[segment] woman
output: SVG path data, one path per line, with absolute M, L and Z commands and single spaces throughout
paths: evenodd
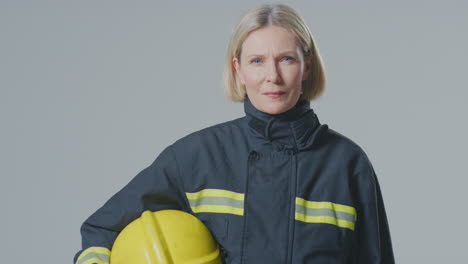
M 76 256 L 78 263 L 89 255 L 100 256 L 105 260 L 116 236 L 126 225 L 146 210 L 176 209 L 194 214 L 205 223 L 223 250 L 225 263 L 394 263 L 389 231 L 380 189 L 372 166 L 362 149 L 347 138 L 320 123 L 309 102 L 322 94 L 325 80 L 321 60 L 311 34 L 301 18 L 286 5 L 263 5 L 247 13 L 233 33 L 228 50 L 224 78 L 227 96 L 233 101 L 243 101 L 246 116 L 201 130 L 184 137 L 165 149 L 151 165 L 136 176 L 132 181 L 85 221 L 82 227 L 83 249 Z

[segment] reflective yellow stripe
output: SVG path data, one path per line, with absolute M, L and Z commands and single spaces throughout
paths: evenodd
M 213 205 L 197 205 L 199 206 L 195 206 L 191 207 L 194 213 L 206 212 L 215 213 L 225 213 L 239 215 L 243 215 L 244 209 L 232 207 L 231 206 Z
M 355 208 L 345 205 L 338 204 L 330 202 L 320 201 L 308 201 L 297 197 L 296 202 L 295 219 L 299 221 L 310 223 L 323 223 L 335 225 L 339 227 L 347 228 L 353 230 L 355 229 L 355 223 L 357 219 L 357 214 Z
M 94 263 L 101 264 L 108 264 L 109 262 L 110 250 L 106 248 L 102 247 L 90 247 L 83 251 L 78 258 L 76 264 L 90 264 Z
M 353 230 L 354 230 L 355 226 L 356 225 L 352 222 L 345 220 L 338 219 L 334 217 L 326 216 L 309 216 L 299 213 L 295 212 L 295 219 L 299 221 L 310 223 L 323 223 L 335 225 L 339 227 L 347 228 Z
M 241 193 L 218 189 L 205 189 L 198 192 L 192 193 L 186 193 L 188 199 L 193 212 L 196 213 L 206 212 L 207 213 L 223 213 L 239 215 L 243 215 L 244 211 L 244 199 L 245 195 Z
M 192 193 L 186 193 L 187 196 L 189 200 L 193 200 L 198 199 L 202 197 L 222 197 L 229 198 L 237 200 L 244 201 L 244 194 L 225 190 L 217 189 L 205 189 L 198 192 Z
M 308 208 L 318 209 L 323 208 L 331 209 L 335 211 L 343 212 L 348 213 L 354 215 L 356 221 L 357 215 L 356 211 L 353 207 L 345 205 L 338 204 L 330 202 L 324 202 L 308 201 L 297 197 L 296 200 L 296 204 L 301 205 Z

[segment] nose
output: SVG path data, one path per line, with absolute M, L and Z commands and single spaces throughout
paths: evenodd
M 267 65 L 266 74 L 266 81 L 268 82 L 275 83 L 279 83 L 281 80 L 281 76 L 279 70 L 277 66 L 278 66 L 276 62 L 271 62 Z

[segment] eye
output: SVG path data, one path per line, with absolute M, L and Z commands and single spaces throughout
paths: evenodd
M 261 63 L 261 59 L 259 58 L 255 58 L 251 60 L 250 63 L 253 64 L 257 64 Z
M 295 61 L 295 58 L 294 58 L 290 56 L 286 56 L 282 58 L 282 61 L 291 62 Z

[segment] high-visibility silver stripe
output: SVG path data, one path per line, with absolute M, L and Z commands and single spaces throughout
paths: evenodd
M 76 264 L 81 264 L 85 262 L 90 259 L 95 258 L 96 258 L 106 263 L 110 262 L 109 261 L 109 256 L 106 254 L 100 253 L 90 252 L 88 253 L 80 259 L 79 260 Z
M 332 210 L 334 209 L 324 208 L 308 208 L 298 204 L 296 204 L 296 212 L 299 213 L 303 214 L 307 216 L 327 216 L 334 217 L 338 219 L 346 220 L 354 223 L 355 221 L 355 215 L 349 213 L 338 211 Z
M 230 206 L 243 209 L 244 207 L 244 201 L 237 200 L 229 198 L 221 197 L 200 197 L 202 198 L 191 200 L 189 200 L 190 206 L 193 207 L 201 205 L 221 205 Z

